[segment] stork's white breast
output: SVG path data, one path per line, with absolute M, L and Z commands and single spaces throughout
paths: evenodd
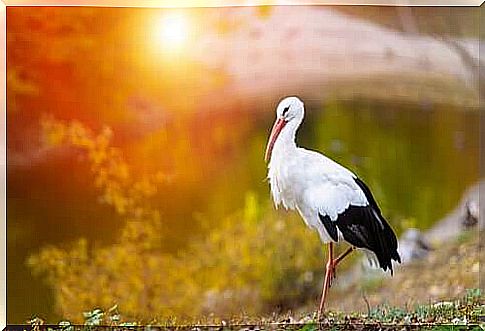
M 365 195 L 355 181 L 355 176 L 352 172 L 319 153 L 298 148 L 295 153 L 286 154 L 284 158 L 278 157 L 271 161 L 268 174 L 273 198 L 276 206 L 281 203 L 285 208 L 298 209 L 307 224 L 312 227 L 319 227 L 318 213 L 323 216 L 328 215 L 332 221 L 336 221 L 339 215 L 351 205 L 358 206 L 364 206 L 368 204 Z

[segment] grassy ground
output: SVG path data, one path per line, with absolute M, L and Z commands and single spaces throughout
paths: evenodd
M 274 315 L 263 317 L 248 317 L 242 316 L 226 321 L 211 317 L 207 317 L 194 324 L 178 320 L 153 320 L 150 324 L 173 328 L 196 330 L 291 330 L 312 331 L 320 329 L 345 330 L 419 330 L 423 329 L 436 330 L 485 330 L 485 294 L 478 289 L 479 267 L 479 231 L 469 231 L 462 234 L 456 241 L 431 252 L 426 259 L 397 268 L 394 277 L 384 277 L 367 279 L 345 289 L 339 288 L 337 283 L 331 290 L 329 309 L 321 323 L 317 324 L 315 320 L 315 301 L 295 312 L 291 312 L 283 315 Z M 134 330 L 141 323 L 124 321 L 115 307 L 110 311 L 104 312 L 98 309 L 84 313 L 85 324 L 81 327 L 74 327 L 67 321 L 62 322 L 55 328 L 59 331 L 71 331 L 88 329 L 92 331 L 101 325 L 123 326 Z M 42 329 L 42 320 L 34 319 L 30 323 Z M 147 331 L 145 326 L 142 331 Z
M 310 315 L 295 321 L 291 316 L 253 320 L 254 319 L 215 322 L 201 321 L 195 325 L 177 323 L 173 321 L 160 323 L 152 323 L 157 326 L 140 325 L 136 323 L 114 323 L 109 319 L 115 316 L 112 311 L 106 313 L 96 310 L 85 314 L 85 325 L 75 327 L 66 321 L 62 322 L 57 326 L 40 325 L 38 320 L 34 320 L 32 331 L 90 331 L 110 329 L 115 326 L 120 330 L 158 331 L 170 329 L 175 329 L 196 331 L 201 330 L 227 331 L 232 330 L 246 331 L 253 330 L 293 330 L 306 331 L 329 330 L 481 330 L 485 329 L 485 306 L 483 302 L 483 296 L 479 289 L 467 291 L 466 295 L 456 300 L 432 304 L 416 305 L 414 309 L 410 310 L 384 305 L 371 308 L 367 314 L 357 313 L 346 314 L 341 312 L 333 312 L 327 313 L 323 320 L 318 324 Z

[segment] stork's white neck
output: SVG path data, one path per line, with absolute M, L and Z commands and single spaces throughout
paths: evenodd
M 297 131 L 301 123 L 302 119 L 294 119 L 290 121 L 283 129 L 279 135 L 275 143 L 272 154 L 271 161 L 276 161 L 288 156 L 296 151 L 297 147 L 295 140 Z

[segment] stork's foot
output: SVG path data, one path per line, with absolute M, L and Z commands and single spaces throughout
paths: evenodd
M 356 248 L 350 246 L 345 252 L 335 259 L 333 257 L 333 244 L 329 242 L 329 258 L 326 265 L 326 272 L 323 285 L 322 294 L 321 300 L 317 316 L 317 320 L 320 322 L 324 309 L 328 291 L 333 282 L 336 277 L 336 268 L 339 263 L 350 253 Z
M 328 312 L 330 312 L 326 309 L 322 309 L 324 310 L 319 310 L 316 312 L 316 316 L 315 323 L 319 324 L 320 323 L 324 323 L 328 321 L 327 318 L 329 317 Z
M 317 320 L 320 322 L 323 313 L 326 300 L 329 288 L 330 288 L 335 272 L 335 268 L 334 259 L 329 259 L 326 265 L 326 272 L 323 285 L 322 294 L 321 300 L 317 316 Z
M 325 312 L 318 310 L 316 319 L 316 323 L 320 323 L 323 322 L 324 318 L 324 313 Z

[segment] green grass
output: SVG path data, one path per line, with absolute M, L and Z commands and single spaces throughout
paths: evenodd
M 264 322 L 252 319 L 238 318 L 228 322 L 206 320 L 196 323 L 176 323 L 167 320 L 161 321 L 154 320 L 152 324 L 171 328 L 186 327 L 191 330 L 196 325 L 200 326 L 209 325 L 211 330 L 216 326 L 221 330 L 248 330 L 252 329 L 265 330 L 285 330 L 314 331 L 323 329 L 328 330 L 360 330 L 378 328 L 389 330 L 400 330 L 404 328 L 418 330 L 485 330 L 485 297 L 480 289 L 469 289 L 464 297 L 453 301 L 444 301 L 431 304 L 417 305 L 411 309 L 406 309 L 383 305 L 372 308 L 368 314 L 357 313 L 347 314 L 340 312 L 328 312 L 319 324 L 309 316 L 305 316 L 301 319 L 291 319 L 290 323 L 287 316 L 283 319 L 279 316 L 273 315 L 272 319 L 265 319 Z M 144 324 L 137 321 L 127 321 L 117 312 L 119 307 L 115 306 L 105 312 L 97 308 L 83 314 L 84 324 L 82 331 L 95 330 L 97 326 L 135 327 Z M 47 331 L 74 331 L 73 325 L 68 321 L 64 320 L 59 323 L 57 328 L 48 327 Z M 43 324 L 42 319 L 35 318 L 31 322 L 35 327 Z M 249 325 L 254 325 L 253 329 Z M 143 330 L 147 330 L 145 326 Z

